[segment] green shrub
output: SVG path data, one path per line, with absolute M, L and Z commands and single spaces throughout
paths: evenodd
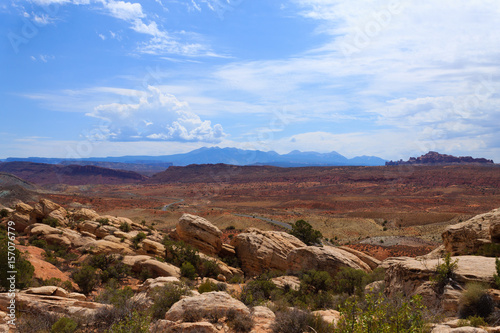
M 107 218 L 100 218 L 95 221 L 99 223 L 100 223 L 101 226 L 108 225 L 109 225 L 109 219 Z
M 16 322 L 15 332 L 30 333 L 50 332 L 53 325 L 58 321 L 59 317 L 52 312 L 46 311 L 39 309 L 32 309 L 20 312 Z
M 198 274 L 202 277 L 208 277 L 217 278 L 217 277 L 221 272 L 219 267 L 217 263 L 213 260 L 201 260 L 198 271 Z
M 99 279 L 102 283 L 106 283 L 112 279 L 119 281 L 121 281 L 127 277 L 130 273 L 130 268 L 122 262 L 123 258 L 120 256 L 114 255 L 99 254 L 90 257 L 88 261 L 89 265 L 95 268 L 100 270 Z
M 371 294 L 366 294 L 364 303 L 355 297 L 349 298 L 339 309 L 342 316 L 337 325 L 338 332 L 364 333 L 367 332 L 387 332 L 416 333 L 424 332 L 425 324 L 424 314 L 425 308 L 421 303 L 422 299 L 421 296 L 417 295 L 408 300 L 400 299 L 392 300 L 386 299 L 381 292 L 379 295 Z
M 458 266 L 458 260 L 452 261 L 450 253 L 447 253 L 443 263 L 436 266 L 435 271 L 435 275 L 431 277 L 431 281 L 433 281 L 438 292 L 442 293 L 444 288 L 448 283 L 452 281 L 454 277 L 454 273 Z
M 240 295 L 240 300 L 247 305 L 256 305 L 261 303 L 269 299 L 271 295 L 272 291 L 276 290 L 277 286 L 270 280 L 264 279 L 260 279 L 249 282 L 245 285 Z
M 124 306 L 134 295 L 134 293 L 131 287 L 127 286 L 123 288 L 119 288 L 119 283 L 115 280 L 110 280 L 104 290 L 96 297 L 96 301 L 100 303 L 106 304 L 110 304 L 116 307 Z
M 232 284 L 243 283 L 244 281 L 244 280 L 243 276 L 237 274 L 233 276 L 228 282 L 228 283 Z
M 96 273 L 96 269 L 88 264 L 84 264 L 80 269 L 74 272 L 71 276 L 74 281 L 79 287 L 82 293 L 87 294 L 91 293 L 95 289 L 99 282 L 99 279 Z
M 481 256 L 490 257 L 499 257 L 500 255 L 500 244 L 496 243 L 490 243 L 486 244 L 483 244 L 477 251 L 477 255 Z
M 207 279 L 203 282 L 202 282 L 198 288 L 198 292 L 201 294 L 202 293 L 215 291 L 219 291 L 218 290 L 217 284 L 214 283 Z
M 0 212 L 0 218 L 3 218 L 8 216 L 9 215 L 9 211 L 8 210 L 4 208 L 5 209 L 1 209 Z
M 195 267 L 200 266 L 201 260 L 197 250 L 181 241 L 177 242 L 171 240 L 167 238 L 164 238 L 163 243 L 165 247 L 165 257 L 166 261 L 177 266 L 181 265 L 185 262 L 189 262 Z
M 192 280 L 193 278 L 194 280 L 197 276 L 195 267 L 189 262 L 185 262 L 180 266 L 181 276 L 182 276 Z
M 46 224 L 50 226 L 55 228 L 59 226 L 60 224 L 58 220 L 54 218 L 50 217 L 46 217 L 48 218 L 44 218 L 42 221 L 43 224 Z
M 226 315 L 227 319 L 227 325 L 235 332 L 239 332 L 246 333 L 251 332 L 252 328 L 254 327 L 254 323 L 253 319 L 251 315 L 241 313 L 234 310 L 229 310 Z
M 316 293 L 320 291 L 326 291 L 332 289 L 333 284 L 333 280 L 328 272 L 312 270 L 307 272 L 302 276 L 301 281 L 301 291 L 307 293 Z
M 183 322 L 196 322 L 200 321 L 203 317 L 203 313 L 197 309 L 191 308 L 187 308 L 183 313 Z
M 336 274 L 335 279 L 335 290 L 339 293 L 346 293 L 350 295 L 354 294 L 356 292 L 362 292 L 364 287 L 363 282 L 367 278 L 367 273 L 361 270 L 357 270 L 349 267 L 344 267 Z
M 131 231 L 131 227 L 129 223 L 125 222 L 123 222 L 122 224 L 121 222 L 119 229 L 124 232 L 129 232 Z
M 76 331 L 78 326 L 77 322 L 70 318 L 64 317 L 62 317 L 56 322 L 52 325 L 51 329 L 51 333 L 72 333 Z
M 142 232 L 139 232 L 136 236 L 132 238 L 132 245 L 134 249 L 138 249 L 138 246 L 140 242 L 146 238 L 146 234 Z
M 479 283 L 470 283 L 466 285 L 466 290 L 462 294 L 459 303 L 459 314 L 460 318 L 467 318 L 473 316 L 479 316 L 483 318 L 487 318 L 494 310 L 494 303 L 485 286 Z
M 488 326 L 487 322 L 485 321 L 483 317 L 477 316 L 471 316 L 466 319 L 460 319 L 458 322 L 458 327 L 463 327 L 468 326 L 477 327 L 484 326 L 482 327 Z
M 190 294 L 189 288 L 185 285 L 181 283 L 169 283 L 164 286 L 155 288 L 154 288 L 151 295 L 153 302 L 152 306 L 150 307 L 153 319 L 163 319 L 166 313 L 172 305 L 181 299 L 181 296 Z
M 311 225 L 307 222 L 303 220 L 298 220 L 296 223 L 292 224 L 292 229 L 289 233 L 296 237 L 302 241 L 307 245 L 319 244 L 322 237 L 321 232 L 313 229 Z
M 112 325 L 108 332 L 109 333 L 149 333 L 149 328 L 151 323 L 151 319 L 148 315 L 135 311 L 128 317 Z
M 226 230 L 235 230 L 235 226 L 231 225 L 227 227 L 226 226 Z
M 319 333 L 334 332 L 333 328 L 325 322 L 319 317 L 312 315 L 310 312 L 297 309 L 287 310 L 276 313 L 275 321 L 271 327 L 273 333 L 291 333 L 314 332 Z
M 8 238 L 6 230 L 0 229 L 0 290 L 6 291 L 10 289 L 10 281 L 7 279 L 12 276 L 8 272 L 13 270 L 8 261 L 14 261 L 15 277 L 15 285 L 17 289 L 25 289 L 30 283 L 34 273 L 34 267 L 16 247 L 12 245 L 12 240 Z M 9 254 L 13 254 L 15 256 L 10 256 Z

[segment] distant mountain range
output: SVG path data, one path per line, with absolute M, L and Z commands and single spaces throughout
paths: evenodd
M 380 166 L 385 164 L 386 160 L 372 156 L 360 156 L 349 159 L 336 152 L 325 153 L 293 151 L 287 154 L 279 154 L 273 151 L 267 152 L 256 150 L 246 150 L 234 148 L 205 147 L 183 154 L 156 156 L 131 156 L 96 158 L 72 159 L 31 157 L 27 158 L 8 158 L 2 161 L 7 162 L 17 161 L 54 164 L 67 164 L 89 165 L 134 171 L 145 174 L 163 170 L 172 165 L 177 166 L 186 166 L 192 164 L 216 164 L 221 163 L 235 165 L 265 165 L 285 167 L 324 166 Z M 149 165 L 149 168 L 144 168 L 144 165 Z

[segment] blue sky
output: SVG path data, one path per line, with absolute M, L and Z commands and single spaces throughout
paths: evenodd
M 234 147 L 287 153 L 292 150 L 328 152 L 336 151 L 346 156 L 375 155 L 388 160 L 420 155 L 432 150 L 450 154 L 490 158 L 500 162 L 500 34 L 497 27 L 500 20 L 500 8 L 494 0 L 390 1 L 366 0 L 351 1 L 329 0 L 162 0 L 128 1 L 104 0 L 8 0 L 0 3 L 0 95 L 1 101 L 0 158 L 12 156 L 75 157 L 170 154 L 184 152 L 204 146 Z

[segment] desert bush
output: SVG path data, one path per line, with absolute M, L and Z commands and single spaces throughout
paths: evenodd
M 377 267 L 376 269 L 369 273 L 363 278 L 363 282 L 362 283 L 363 287 L 373 282 L 385 280 L 385 269 L 381 267 Z
M 472 326 L 473 327 L 488 326 L 487 322 L 482 317 L 478 316 L 471 316 L 466 319 L 460 319 L 458 322 L 458 327 Z
M 364 287 L 364 281 L 367 277 L 367 273 L 361 270 L 357 270 L 349 267 L 344 267 L 336 274 L 335 279 L 335 288 L 336 292 L 341 293 L 348 293 L 350 296 L 356 292 L 362 292 Z
M 108 225 L 109 225 L 109 219 L 107 218 L 100 218 L 95 221 L 99 223 L 100 223 L 101 226 Z
M 120 281 L 126 278 L 130 273 L 130 268 L 122 263 L 123 257 L 115 255 L 100 254 L 89 257 L 88 261 L 89 265 L 95 268 L 100 270 L 99 278 L 102 283 L 106 283 L 112 279 Z
M 416 333 L 424 332 L 426 323 L 424 315 L 425 307 L 421 304 L 422 299 L 421 296 L 417 295 L 408 300 L 400 298 L 393 300 L 386 299 L 381 292 L 379 295 L 371 294 L 367 294 L 364 302 L 356 297 L 352 297 L 347 300 L 344 305 L 339 307 L 342 316 L 337 325 L 338 332 L 362 333 L 369 332 L 387 332 Z
M 218 285 L 214 283 L 207 279 L 203 282 L 202 282 L 198 288 L 198 292 L 201 293 L 216 291 L 219 291 L 217 286 Z
M 123 288 L 119 288 L 119 283 L 115 280 L 110 280 L 106 286 L 96 298 L 97 302 L 105 304 L 110 304 L 116 307 L 124 306 L 127 302 L 129 300 L 135 295 L 131 287 L 127 286 Z
M 129 232 L 131 231 L 131 227 L 129 223 L 125 222 L 124 222 L 120 224 L 119 229 L 124 232 Z
M 488 244 L 483 244 L 477 251 L 477 255 L 488 257 L 499 257 L 500 255 L 500 244 L 496 243 L 490 243 Z
M 27 333 L 31 333 L 50 332 L 52 327 L 58 320 L 58 316 L 52 312 L 37 310 L 32 309 L 28 311 L 22 311 L 18 318 L 16 324 L 16 328 L 18 332 Z
M 166 261 L 177 266 L 181 265 L 185 262 L 190 262 L 195 268 L 200 265 L 201 259 L 199 255 L 197 250 L 181 241 L 173 241 L 165 237 L 163 241 L 163 245 L 165 246 L 165 257 Z
M 58 220 L 52 217 L 46 217 L 48 218 L 44 218 L 42 221 L 43 224 L 46 224 L 52 227 L 56 228 L 56 227 L 60 226 L 60 224 Z
M 459 314 L 460 318 L 467 318 L 473 316 L 478 316 L 483 318 L 487 318 L 494 310 L 494 303 L 485 286 L 479 283 L 470 283 L 466 285 L 466 290 L 462 294 L 459 303 Z
M 183 262 L 180 268 L 181 273 L 181 277 L 182 276 L 192 280 L 193 278 L 194 280 L 197 276 L 195 267 L 189 262 Z
M 0 218 L 4 218 L 8 216 L 9 215 L 9 211 L 8 210 L 4 208 L 5 209 L 1 209 L 0 212 Z
M 183 322 L 196 322 L 200 321 L 203 317 L 203 314 L 197 309 L 191 308 L 187 308 L 183 313 Z
M 243 276 L 236 274 L 238 275 L 234 275 L 231 279 L 229 279 L 228 283 L 232 284 L 243 283 L 244 281 L 244 280 Z
M 297 309 L 289 310 L 276 313 L 276 318 L 271 327 L 273 333 L 299 333 L 306 332 L 325 333 L 334 332 L 332 327 L 323 321 L 320 317 L 312 315 L 310 312 Z
M 136 311 L 134 311 L 131 316 L 127 317 L 116 323 L 112 325 L 108 332 L 109 333 L 132 333 L 130 332 L 139 333 L 149 333 L 149 329 L 151 322 L 150 316 L 144 314 Z
M 146 238 L 146 234 L 142 232 L 139 232 L 136 236 L 132 238 L 132 245 L 134 249 L 138 249 L 138 246 L 140 242 Z
M 9 267 L 9 261 L 15 261 L 15 286 L 19 289 L 24 289 L 30 284 L 34 271 L 34 267 L 16 247 L 12 245 L 12 240 L 8 238 L 8 234 L 4 229 L 0 229 L 0 290 L 6 291 L 10 289 L 10 281 L 7 279 L 11 276 L 8 272 L 13 270 Z M 15 255 L 13 257 L 9 254 Z
M 266 279 L 257 279 L 246 284 L 243 289 L 240 295 L 240 300 L 247 305 L 256 305 L 265 301 L 269 299 L 271 295 L 272 291 L 276 290 L 277 286 L 270 280 Z
M 166 313 L 172 305 L 181 299 L 181 296 L 190 294 L 189 288 L 185 285 L 181 283 L 169 283 L 164 286 L 155 288 L 154 288 L 151 296 L 154 304 L 150 307 L 153 319 L 163 319 Z
M 302 241 L 307 245 L 319 244 L 322 237 L 322 235 L 320 231 L 313 229 L 311 225 L 307 222 L 303 220 L 299 220 L 292 225 L 292 229 L 289 233 L 296 237 Z
M 99 282 L 99 279 L 96 273 L 96 269 L 88 264 L 84 264 L 80 269 L 72 273 L 71 277 L 74 281 L 79 287 L 81 292 L 85 294 L 89 294 L 95 289 Z
M 251 331 L 254 326 L 254 322 L 251 315 L 242 313 L 232 309 L 227 312 L 226 316 L 227 320 L 226 322 L 229 327 L 235 332 L 247 333 Z
M 436 289 L 439 293 L 442 293 L 444 288 L 448 283 L 452 281 L 454 277 L 454 273 L 458 266 L 458 260 L 452 261 L 450 253 L 447 253 L 446 258 L 445 256 L 443 264 L 438 264 L 435 269 L 435 275 L 429 279 L 434 282 Z
M 78 326 L 78 323 L 72 319 L 67 317 L 62 317 L 54 323 L 51 328 L 51 333 L 72 333 L 76 331 Z
M 302 275 L 300 289 L 301 287 L 301 292 L 308 293 L 313 292 L 311 293 L 316 293 L 320 291 L 326 291 L 332 289 L 333 285 L 333 280 L 328 272 L 322 271 L 310 270 Z
M 217 263 L 213 260 L 201 260 L 198 268 L 198 272 L 199 276 L 204 277 L 209 277 L 216 278 L 220 273 L 221 272 L 219 267 Z

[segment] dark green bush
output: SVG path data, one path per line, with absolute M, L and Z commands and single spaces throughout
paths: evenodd
M 257 279 L 246 284 L 242 291 L 240 295 L 240 300 L 247 305 L 256 305 L 261 303 L 269 299 L 271 295 L 272 291 L 276 290 L 277 286 L 270 280 L 264 279 Z
M 477 255 L 481 256 L 490 257 L 500 257 L 500 244 L 496 243 L 489 243 L 487 244 L 483 244 L 477 251 Z
M 130 268 L 122 262 L 123 258 L 120 256 L 114 255 L 98 254 L 100 255 L 91 256 L 88 261 L 89 265 L 95 268 L 100 270 L 99 276 L 99 280 L 103 283 L 107 283 L 111 279 L 121 281 L 127 277 L 130 273 Z
M 321 333 L 334 332 L 332 327 L 331 327 L 320 318 L 313 315 L 310 312 L 296 309 L 278 312 L 276 315 L 275 321 L 271 327 L 273 333 L 295 333 L 312 332 Z
M 195 267 L 189 262 L 183 262 L 180 268 L 181 273 L 181 277 L 182 276 L 192 280 L 196 278 L 197 276 Z
M 55 228 L 59 226 L 60 224 L 58 220 L 54 218 L 50 217 L 46 217 L 48 218 L 44 218 L 42 221 L 43 224 L 46 224 L 50 226 Z
M 211 260 L 201 260 L 198 270 L 198 274 L 202 277 L 208 277 L 217 278 L 217 276 L 221 273 L 220 269 L 218 265 L 215 261 Z
M 301 278 L 301 292 L 308 293 L 316 293 L 320 291 L 324 291 L 331 290 L 333 286 L 333 280 L 329 273 L 322 271 L 311 270 L 303 274 Z
M 320 231 L 313 229 L 311 225 L 307 222 L 303 220 L 299 220 L 294 224 L 292 224 L 292 229 L 289 233 L 296 237 L 302 241 L 307 245 L 319 244 L 322 237 L 322 235 Z
M 150 331 L 151 318 L 143 313 L 138 312 L 134 311 L 131 316 L 127 316 L 122 320 L 112 325 L 108 332 L 111 333 L 149 333 Z
M 483 318 L 487 318 L 494 310 L 494 303 L 485 286 L 479 283 L 470 283 L 466 285 L 466 290 L 462 294 L 459 303 L 459 314 L 460 318 L 467 318 L 473 316 L 479 316 Z
M 96 301 L 100 303 L 106 304 L 110 304 L 116 307 L 124 306 L 134 295 L 134 293 L 131 287 L 127 286 L 123 288 L 120 288 L 118 282 L 115 280 L 110 280 L 103 291 L 96 297 Z
M 3 218 L 8 216 L 9 215 L 9 211 L 6 209 L 1 209 L 0 212 L 0 218 Z
M 199 255 L 197 250 L 181 241 L 177 242 L 171 240 L 166 237 L 163 241 L 163 245 L 165 246 L 165 257 L 166 261 L 177 266 L 181 265 L 185 262 L 190 262 L 194 267 L 198 267 L 201 263 L 201 259 Z
M 153 319 L 163 319 L 166 313 L 172 305 L 181 299 L 181 296 L 190 294 L 189 288 L 185 285 L 181 283 L 169 283 L 164 286 L 155 288 L 153 291 L 151 296 L 154 304 L 150 307 Z
M 52 325 L 51 329 L 51 333 L 72 333 L 76 331 L 78 326 L 77 321 L 76 323 L 73 319 L 66 317 L 62 317 L 56 322 Z
M 122 224 L 121 222 L 119 229 L 124 232 L 129 232 L 131 231 L 131 227 L 129 223 L 125 222 L 123 222 Z
M 101 226 L 108 225 L 109 225 L 109 219 L 107 218 L 100 218 L 95 221 L 99 223 L 100 223 Z
M 202 293 L 215 291 L 219 291 L 218 290 L 217 284 L 214 283 L 207 279 L 203 282 L 202 282 L 198 288 L 198 292 L 201 294 Z
M 136 236 L 132 238 L 132 245 L 134 249 L 138 249 L 138 246 L 140 242 L 146 238 L 146 234 L 142 232 L 139 232 Z
M 477 316 L 471 316 L 466 319 L 460 319 L 458 322 L 458 327 L 471 326 L 473 327 L 488 326 L 488 324 L 483 317 Z
M 452 261 L 450 253 L 447 253 L 443 263 L 436 266 L 435 271 L 435 275 L 431 277 L 431 281 L 433 281 L 438 292 L 442 293 L 445 286 L 453 280 L 455 272 L 458 266 L 458 260 Z
M 79 287 L 82 293 L 87 294 L 91 293 L 95 289 L 99 282 L 99 279 L 96 273 L 96 269 L 88 264 L 84 264 L 80 269 L 74 272 L 71 276 L 74 281 Z
M 336 274 L 335 279 L 335 290 L 339 293 L 346 293 L 350 295 L 354 294 L 356 292 L 362 292 L 364 287 L 363 282 L 365 278 L 366 280 L 367 273 L 361 270 L 357 270 L 349 267 L 344 267 Z
M 497 257 L 495 260 L 496 272 L 496 274 L 494 274 L 494 282 L 497 289 L 500 289 L 500 261 Z

